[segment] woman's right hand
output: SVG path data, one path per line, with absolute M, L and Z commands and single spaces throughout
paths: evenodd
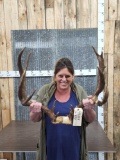
M 30 105 L 30 112 L 37 113 L 41 112 L 42 103 L 38 102 L 34 100 L 32 100 L 32 103 Z

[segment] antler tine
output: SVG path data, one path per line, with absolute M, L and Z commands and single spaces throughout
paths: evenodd
M 18 57 L 18 64 L 17 62 L 18 66 L 18 67 L 20 75 L 20 81 L 18 89 L 18 95 L 20 102 L 21 100 L 22 105 L 24 105 L 29 106 L 31 102 L 30 101 L 31 97 L 32 97 L 36 90 L 35 89 L 29 97 L 27 97 L 26 90 L 26 71 L 28 64 L 31 53 L 29 53 L 29 54 L 26 61 L 24 68 L 25 69 L 22 68 L 21 59 L 23 53 L 25 48 L 20 52 L 20 53 Z
M 104 71 L 105 67 L 104 63 L 103 52 L 101 52 L 101 55 L 99 55 L 93 46 L 92 47 L 94 51 L 94 53 L 95 53 L 99 63 L 99 67 L 102 72 Z
M 23 72 L 23 68 L 21 64 L 21 58 L 23 53 L 25 49 L 24 47 L 19 54 L 18 56 L 18 60 L 17 65 L 19 70 L 20 76 L 21 76 Z
M 106 103 L 108 98 L 109 94 L 108 88 L 106 87 L 102 101 L 97 100 L 99 101 L 97 102 L 98 106 L 101 106 Z

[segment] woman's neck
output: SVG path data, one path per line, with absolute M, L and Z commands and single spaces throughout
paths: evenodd
M 58 100 L 60 102 L 67 102 L 69 100 L 70 96 L 71 88 L 70 88 L 66 90 L 61 90 L 57 89 L 55 92 L 55 96 L 56 100 Z

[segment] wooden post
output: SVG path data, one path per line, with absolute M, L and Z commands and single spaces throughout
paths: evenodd
M 107 77 L 108 81 L 108 85 L 109 93 L 108 103 L 107 114 L 108 114 L 106 118 L 105 116 L 105 120 L 107 123 L 107 135 L 113 145 L 113 76 L 114 76 L 113 72 L 114 66 L 113 62 L 114 46 L 114 36 L 115 26 L 115 22 L 113 21 L 106 21 L 105 24 L 105 43 L 104 50 L 105 54 L 108 54 L 108 67 L 107 72 L 108 70 L 108 76 L 107 74 L 108 78 Z M 108 160 L 113 160 L 113 155 L 114 154 L 111 153 L 107 154 Z M 107 121 L 106 119 L 107 117 Z
M 116 147 L 116 154 L 114 155 L 114 159 L 119 160 L 120 158 L 120 108 L 119 110 L 120 102 L 120 19 L 119 21 L 115 21 L 115 41 L 114 45 L 115 43 L 114 58 L 114 84 L 113 82 L 114 90 L 114 122 L 113 120 L 114 126 L 114 143 Z

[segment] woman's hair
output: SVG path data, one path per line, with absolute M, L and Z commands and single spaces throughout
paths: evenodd
M 54 76 L 62 69 L 67 68 L 69 72 L 73 75 L 74 75 L 74 68 L 72 62 L 67 58 L 62 58 L 58 60 L 55 65 L 54 72 Z

